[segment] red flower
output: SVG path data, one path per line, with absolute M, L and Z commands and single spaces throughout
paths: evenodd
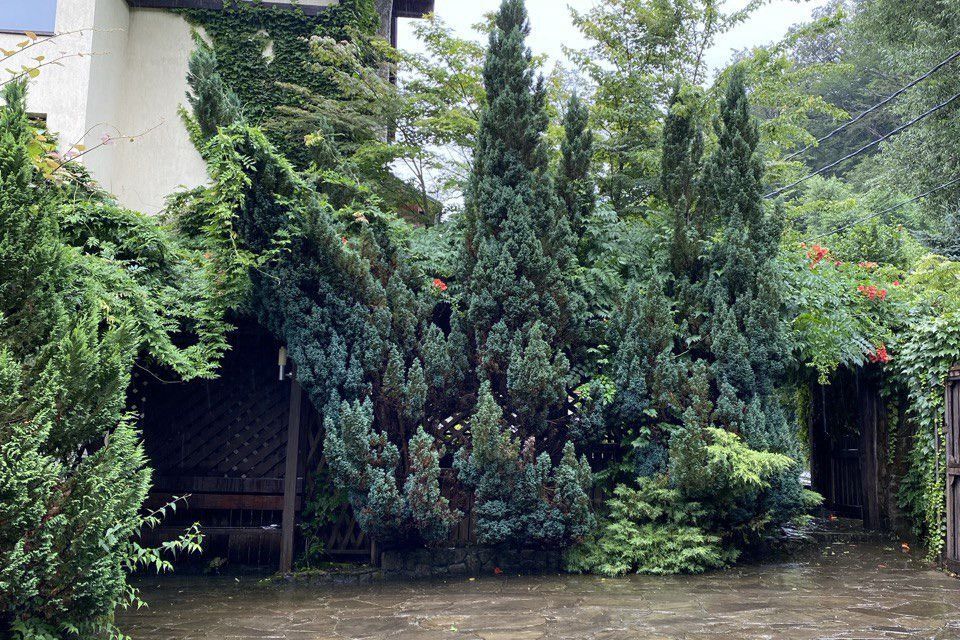
M 874 285 L 860 285 L 857 289 L 858 291 L 871 300 L 885 300 L 888 294 L 887 289 L 879 289 Z
M 498 567 L 494 567 L 493 571 L 495 575 L 500 575 L 504 572 L 503 571 L 502 569 Z
M 899 287 L 901 283 L 900 282 L 899 280 L 895 280 L 892 282 L 892 286 L 897 287 Z
M 883 364 L 888 363 L 891 359 L 886 347 L 884 344 L 879 344 L 874 351 L 868 354 L 868 358 L 870 362 Z
M 813 267 L 825 259 L 829 257 L 829 249 L 820 245 L 814 245 L 807 253 L 808 258 L 811 260 L 811 268 Z
M 441 292 L 448 290 L 448 285 L 442 280 L 438 278 L 433 279 L 433 285 Z

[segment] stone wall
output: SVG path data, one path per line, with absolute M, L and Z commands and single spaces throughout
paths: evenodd
M 483 547 L 441 549 L 423 549 L 408 551 L 384 551 L 381 555 L 381 572 L 384 579 L 406 579 L 453 576 L 479 576 L 483 575 L 549 573 L 561 571 L 562 565 L 561 553 L 553 550 L 528 549 L 520 550 L 498 549 Z

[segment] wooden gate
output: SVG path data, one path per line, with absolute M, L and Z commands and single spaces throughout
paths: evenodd
M 946 497 L 947 533 L 945 553 L 945 559 L 955 569 L 960 569 L 960 365 L 956 365 L 950 373 L 946 384 L 945 415 L 947 458 L 946 481 Z
M 813 488 L 824 497 L 824 506 L 830 511 L 843 516 L 862 519 L 866 528 L 883 529 L 887 523 L 885 504 L 889 501 L 883 490 L 887 472 L 882 453 L 886 448 L 887 419 L 878 376 L 868 369 L 840 370 L 827 385 L 812 384 L 809 430 L 811 477 Z

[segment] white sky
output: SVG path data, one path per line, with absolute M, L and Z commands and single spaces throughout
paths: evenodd
M 713 70 L 722 69 L 729 60 L 733 51 L 769 43 L 780 39 L 793 24 L 808 20 L 814 8 L 825 4 L 826 0 L 771 0 L 768 4 L 755 12 L 750 20 L 721 37 L 708 54 L 708 62 Z M 568 6 L 583 11 L 604 0 L 526 0 L 531 22 L 530 46 L 536 55 L 546 53 L 554 61 L 563 61 L 562 46 L 580 48 L 585 44 L 578 31 L 571 23 Z M 481 21 L 483 15 L 498 8 L 501 0 L 436 0 L 436 13 L 462 37 L 476 37 L 470 27 Z M 400 20 L 399 43 L 402 49 L 418 49 L 410 20 Z M 741 8 L 747 0 L 728 0 L 727 8 Z

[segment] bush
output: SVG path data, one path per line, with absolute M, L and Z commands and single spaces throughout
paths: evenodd
M 726 566 L 737 559 L 737 550 L 724 547 L 721 536 L 707 533 L 700 523 L 708 519 L 705 510 L 697 503 L 688 501 L 679 490 L 670 488 L 664 477 L 656 479 L 640 478 L 637 489 L 621 485 L 614 490 L 615 498 L 606 503 L 610 511 L 597 530 L 584 543 L 573 548 L 567 553 L 566 564 L 569 571 L 615 576 L 630 573 L 657 574 L 698 573 Z
M 595 525 L 588 494 L 592 481 L 592 475 L 585 457 L 577 459 L 572 443 L 566 443 L 560 463 L 555 466 L 546 452 L 536 455 L 536 441 L 532 436 L 521 445 L 503 422 L 502 411 L 485 382 L 471 426 L 472 448 L 457 451 L 455 465 L 461 482 L 476 492 L 475 510 L 478 543 L 491 545 L 530 546 L 567 546 L 582 539 Z

